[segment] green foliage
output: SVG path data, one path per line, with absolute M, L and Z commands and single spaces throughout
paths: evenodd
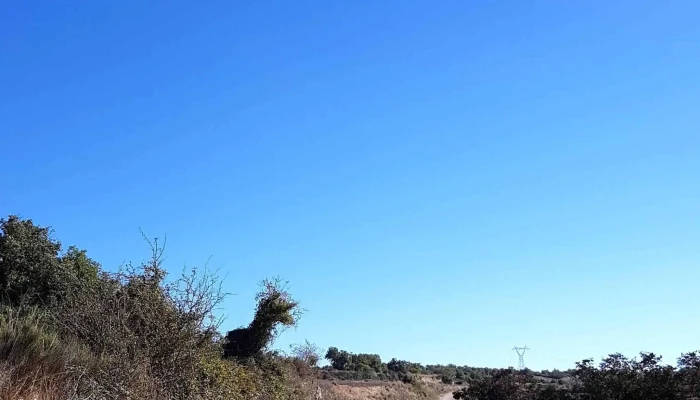
M 412 382 L 413 375 L 420 374 L 437 375 L 443 383 L 450 384 L 456 381 L 468 383 L 488 376 L 492 370 L 487 368 L 475 368 L 466 366 L 446 365 L 430 365 L 424 366 L 418 363 L 393 358 L 384 365 L 377 354 L 355 354 L 344 350 L 340 350 L 336 347 L 330 347 L 326 353 L 325 358 L 329 361 L 331 369 L 336 370 L 324 372 L 325 376 L 343 380 L 354 379 L 377 379 L 393 381 L 407 381 Z
M 636 398 L 654 400 L 681 398 L 676 396 L 686 391 L 681 384 L 683 374 L 678 372 L 674 367 L 661 364 L 661 357 L 651 353 L 641 353 L 639 360 L 631 360 L 620 354 L 613 354 L 604 359 L 597 368 L 593 366 L 591 360 L 585 360 L 577 364 L 577 368 L 574 375 L 578 382 L 576 390 L 587 394 L 593 399 L 614 398 Z
M 203 357 L 199 365 L 199 371 L 198 379 L 199 393 L 202 398 L 240 400 L 253 399 L 257 393 L 261 390 L 259 377 L 256 371 L 237 364 L 230 360 L 225 360 L 216 355 L 210 355 Z
M 331 346 L 326 353 L 325 357 L 334 369 L 341 371 L 351 371 L 356 373 L 351 375 L 356 379 L 380 379 L 385 377 L 388 371 L 386 366 L 381 360 L 380 356 L 376 354 L 368 354 L 364 353 L 354 354 Z
M 13 215 L 5 219 L 0 219 L 0 289 L 1 293 L 0 302 L 6 305 L 32 304 L 47 305 L 55 303 L 68 292 L 80 289 L 88 281 L 94 281 L 97 277 L 98 264 L 87 257 L 85 252 L 71 246 L 66 254 L 61 255 L 61 243 L 51 237 L 52 232 L 49 228 L 36 226 L 31 220 L 25 220 Z
M 353 356 L 354 369 L 358 371 L 372 371 L 376 373 L 381 373 L 384 371 L 385 367 L 381 360 L 380 356 L 376 354 L 359 353 L 359 354 Z
M 418 364 L 402 360 L 397 360 L 396 358 L 392 358 L 387 364 L 387 370 L 398 373 L 410 373 L 408 372 L 416 373 L 421 371 L 422 367 Z
M 528 399 L 533 387 L 536 387 L 536 381 L 529 375 L 520 373 L 512 369 L 496 371 L 491 377 L 476 381 L 467 388 L 462 389 L 454 393 L 454 399 L 477 400 L 513 400 Z
M 69 246 L 68 250 L 60 257 L 59 262 L 63 270 L 70 271 L 76 279 L 79 285 L 92 283 L 96 281 L 100 267 L 99 263 L 91 259 L 87 255 L 87 251 L 78 249 L 76 246 Z
M 328 360 L 333 368 L 338 370 L 345 371 L 350 371 L 354 370 L 352 367 L 353 364 L 352 359 L 352 354 L 342 349 L 342 351 L 335 347 L 329 347 L 324 359 Z
M 463 381 L 469 383 L 481 379 L 490 375 L 493 370 L 489 368 L 481 368 L 466 366 L 458 366 L 453 364 L 445 365 L 427 365 L 424 367 L 417 363 L 421 373 L 430 374 L 434 374 L 440 376 L 441 380 L 445 377 L 445 380 L 452 380 Z

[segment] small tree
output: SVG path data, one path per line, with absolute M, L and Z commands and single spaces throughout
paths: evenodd
M 315 367 L 317 366 L 320 359 L 320 351 L 318 347 L 314 344 L 307 340 L 301 344 L 294 344 L 290 345 L 291 353 L 293 357 L 302 361 L 310 366 Z

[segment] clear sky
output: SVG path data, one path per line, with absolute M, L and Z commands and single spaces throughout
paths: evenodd
M 225 303 L 226 329 L 249 322 L 258 280 L 277 274 L 285 278 L 308 311 L 297 330 L 285 333 L 276 344 L 282 348 L 307 338 L 319 345 L 421 362 L 505 366 L 517 363 L 513 345 L 529 345 L 526 361 L 531 368 L 572 367 L 575 361 L 618 351 L 631 355 L 643 350 L 659 352 L 672 362 L 681 352 L 700 348 L 697 333 L 700 329 L 700 59 L 700 2 L 694 1 L 399 1 L 139 1 L 5 2 L 0 17 L 0 215 L 16 213 L 55 228 L 58 239 L 84 248 L 107 269 L 148 256 L 138 228 L 153 236 L 168 235 L 167 267 L 172 271 L 207 261 L 227 275 L 225 289 L 236 294 Z

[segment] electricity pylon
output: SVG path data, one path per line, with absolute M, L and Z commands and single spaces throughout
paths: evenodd
M 516 346 L 512 349 L 515 350 L 519 357 L 519 363 L 518 368 L 519 370 L 523 370 L 525 369 L 524 356 L 525 352 L 530 349 L 526 346 L 524 347 L 518 347 Z

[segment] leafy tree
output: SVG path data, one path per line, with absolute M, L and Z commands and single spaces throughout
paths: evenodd
M 496 372 L 489 378 L 480 380 L 467 387 L 453 393 L 454 399 L 475 400 L 528 400 L 534 398 L 532 388 L 537 382 L 529 375 L 520 373 L 511 368 L 502 370 Z
M 352 371 L 359 372 L 360 379 L 371 379 L 376 378 L 378 374 L 383 374 L 387 371 L 387 367 L 381 360 L 380 356 L 376 354 L 370 354 L 364 353 L 354 354 L 331 346 L 326 353 L 325 357 L 330 363 L 333 368 L 340 371 Z
M 390 371 L 399 373 L 402 372 L 408 372 L 408 361 L 398 360 L 396 358 L 392 358 L 387 364 L 387 369 Z
M 679 383 L 684 389 L 690 397 L 700 398 L 700 354 L 697 352 L 690 352 L 681 355 L 677 362 Z
M 661 364 L 661 357 L 651 353 L 640 353 L 640 360 L 632 360 L 618 353 L 609 356 L 602 361 L 597 369 L 593 366 L 591 360 L 585 360 L 577 364 L 577 368 L 574 375 L 578 382 L 577 391 L 585 393 L 593 400 L 635 398 L 652 400 L 675 399 L 681 391 L 674 367 Z
M 63 269 L 70 271 L 73 273 L 79 282 L 92 282 L 96 281 L 99 272 L 101 268 L 100 264 L 91 259 L 87 255 L 87 251 L 78 249 L 76 246 L 69 246 L 68 251 L 59 258 L 59 262 Z
M 344 350 L 340 350 L 336 347 L 329 347 L 325 357 L 330 363 L 333 368 L 339 370 L 343 371 L 347 371 L 352 370 L 353 360 L 352 354 Z
M 422 367 L 420 364 L 407 361 L 403 360 L 397 360 L 396 358 L 392 358 L 387 364 L 387 369 L 390 371 L 400 373 L 407 373 L 409 372 L 414 373 L 418 373 L 422 372 Z
M 631 359 L 619 354 L 611 354 L 595 366 L 591 360 L 584 360 L 578 363 L 576 369 L 570 372 L 574 381 L 570 384 L 560 380 L 554 385 L 537 382 L 532 376 L 511 370 L 501 370 L 489 377 L 472 382 L 468 388 L 453 393 L 455 399 L 484 400 L 609 400 L 689 400 L 698 398 L 698 384 L 700 380 L 700 358 L 696 352 L 682 354 L 678 361 L 677 367 L 663 364 L 661 357 L 652 353 L 641 353 L 637 359 Z
M 362 353 L 352 356 L 353 364 L 353 368 L 358 371 L 365 370 L 368 368 L 376 373 L 381 373 L 384 369 L 384 365 L 381 360 L 380 356 L 376 354 L 371 354 Z
M 85 251 L 71 246 L 65 254 L 61 254 L 61 243 L 51 237 L 52 232 L 50 228 L 37 226 L 30 220 L 24 220 L 14 214 L 5 219 L 0 219 L 0 280 L 1 302 L 8 305 L 29 304 L 50 305 L 61 299 L 67 292 L 80 289 L 85 284 L 97 279 L 99 264 L 88 258 Z

